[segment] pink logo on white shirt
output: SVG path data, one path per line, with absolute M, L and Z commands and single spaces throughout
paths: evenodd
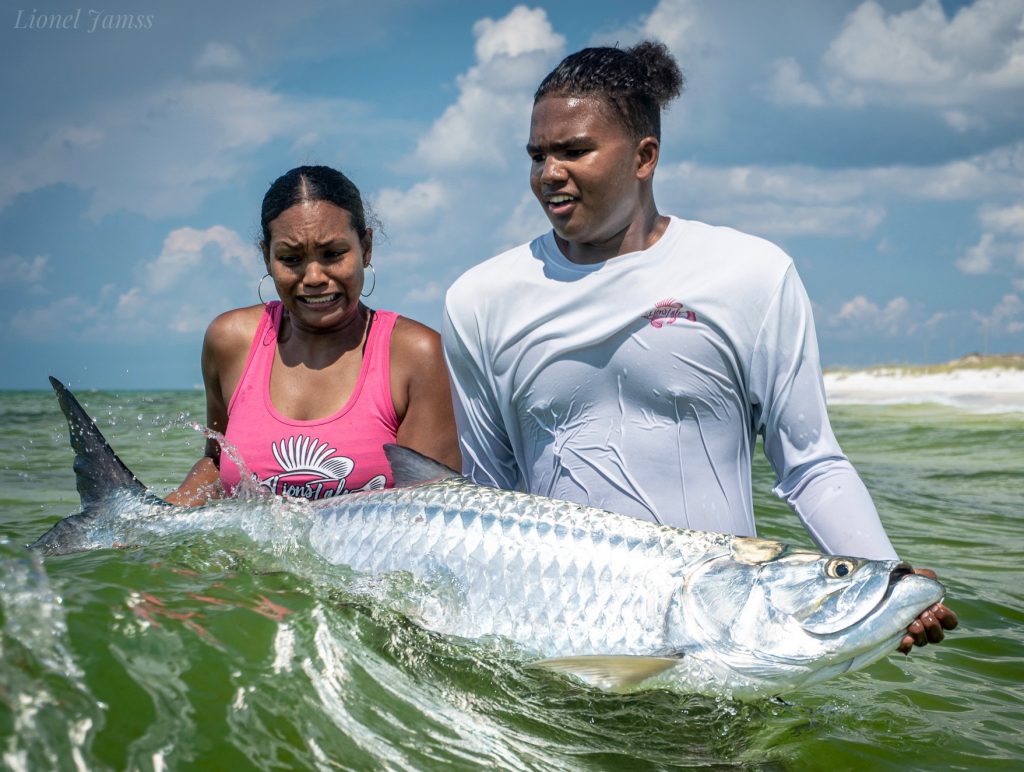
M 674 299 L 669 298 L 656 303 L 653 309 L 643 314 L 642 318 L 649 320 L 651 325 L 656 328 L 660 328 L 664 326 L 673 324 L 681 317 L 693 322 L 697 320 L 696 313 Z

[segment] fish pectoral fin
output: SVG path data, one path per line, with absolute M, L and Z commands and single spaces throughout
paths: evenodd
M 678 658 L 625 655 L 584 655 L 568 657 L 546 659 L 533 664 L 538 667 L 556 672 L 573 675 L 590 685 L 609 690 L 617 690 L 631 687 L 680 663 Z
M 426 482 L 435 482 L 448 479 L 460 479 L 464 477 L 457 471 L 412 449 L 397 444 L 387 443 L 382 446 L 391 467 L 395 486 L 399 488 Z

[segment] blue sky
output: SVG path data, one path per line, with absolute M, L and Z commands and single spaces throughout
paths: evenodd
M 255 2 L 133 1 L 102 11 L 75 3 L 14 1 L 0 11 L 4 114 L 0 145 L 0 388 L 44 388 L 51 373 L 81 388 L 186 388 L 200 383 L 199 356 L 204 327 L 220 311 L 254 302 L 263 266 L 256 247 L 260 201 L 271 180 L 295 165 L 320 162 L 341 168 L 360 186 L 384 225 L 373 254 L 378 278 L 373 303 L 438 327 L 444 290 L 467 267 L 545 230 L 548 223 L 528 192 L 526 145 L 532 90 L 562 55 L 588 45 L 661 38 L 676 54 L 688 78 L 687 91 L 666 114 L 655 194 L 662 212 L 740 228 L 777 242 L 793 256 L 811 297 L 825 366 L 946 360 L 969 351 L 1024 351 L 1024 0 L 903 1 L 727 0 L 505 2 L 416 0 Z M 133 14 L 130 30 L 108 14 Z M 73 15 L 56 29 L 53 15 Z

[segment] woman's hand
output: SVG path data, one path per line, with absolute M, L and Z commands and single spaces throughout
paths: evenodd
M 200 506 L 206 503 L 211 499 L 222 498 L 224 494 L 224 490 L 220 480 L 219 471 L 212 458 L 204 455 L 192 468 L 181 485 L 174 491 L 164 497 L 167 502 L 180 506 Z

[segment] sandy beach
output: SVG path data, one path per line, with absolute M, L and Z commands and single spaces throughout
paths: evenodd
M 861 370 L 827 370 L 823 376 L 829 404 L 902 404 L 937 403 L 980 412 L 1024 412 L 1024 356 L 996 357 L 969 356 L 943 365 L 878 367 Z

